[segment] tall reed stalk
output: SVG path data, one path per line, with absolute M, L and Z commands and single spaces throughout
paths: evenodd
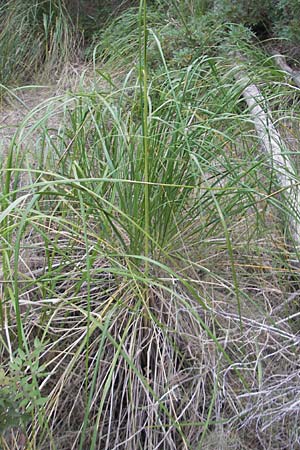
M 145 261 L 145 276 L 148 277 L 149 271 L 149 264 L 148 259 L 150 255 L 149 250 L 150 219 L 150 209 L 149 186 L 149 149 L 148 126 L 148 79 L 147 74 L 148 70 L 147 65 L 147 42 L 148 38 L 147 21 L 147 0 L 141 0 L 140 5 L 140 27 L 139 38 L 140 42 L 139 75 L 141 86 L 141 97 L 143 117 L 142 121 L 142 125 L 144 157 L 144 191 L 145 223 L 144 251 Z

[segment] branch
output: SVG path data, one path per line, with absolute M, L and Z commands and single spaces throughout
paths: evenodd
M 296 85 L 299 87 L 300 87 L 300 72 L 294 70 L 287 64 L 284 56 L 280 55 L 274 55 L 274 59 L 279 68 L 291 77 Z

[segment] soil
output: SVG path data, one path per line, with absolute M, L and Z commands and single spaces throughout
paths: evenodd
M 0 148 L 6 149 L 19 126 L 23 121 L 27 114 L 41 103 L 54 96 L 55 94 L 55 87 L 25 87 L 20 90 L 15 91 L 16 98 L 9 94 L 3 101 L 0 107 Z M 30 126 L 30 121 L 27 125 Z
M 92 76 L 92 72 L 90 66 L 77 62 L 67 65 L 61 73 L 59 78 L 50 84 L 35 84 L 34 81 L 30 84 L 9 91 L 4 95 L 0 104 L 0 160 L 10 143 L 13 136 L 28 114 L 43 103 L 47 103 L 47 101 L 65 93 L 75 91 L 78 86 L 82 81 L 81 76 L 85 74 L 84 86 L 89 85 Z M 59 118 L 56 114 L 49 119 L 49 126 L 56 129 L 59 123 Z M 36 115 L 27 121 L 26 128 L 30 128 L 36 121 Z

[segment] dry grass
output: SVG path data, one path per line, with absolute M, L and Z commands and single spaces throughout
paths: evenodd
M 300 391 L 298 314 L 292 314 L 291 304 L 299 302 L 299 292 L 290 270 L 279 265 L 276 258 L 282 244 L 273 235 L 255 243 L 260 249 L 259 260 L 256 249 L 246 248 L 241 223 L 234 246 L 240 293 L 243 297 L 241 319 L 237 313 L 230 264 L 226 265 L 225 251 L 214 252 L 214 243 L 209 253 L 204 243 L 195 256 L 188 274 L 205 306 L 192 297 L 178 277 L 158 271 L 147 291 L 148 300 L 146 308 L 143 292 L 134 281 L 114 274 L 109 260 L 96 259 L 90 269 L 91 286 L 79 282 L 85 270 L 85 248 L 78 242 L 76 247 L 67 232 L 61 233 L 58 242 L 54 228 L 52 238 L 61 249 L 74 248 L 68 259 L 57 257 L 49 268 L 45 263 L 44 244 L 40 238 L 29 235 L 23 243 L 20 255 L 19 280 L 21 292 L 20 302 L 28 342 L 38 336 L 47 342 L 41 358 L 48 373 L 40 387 L 42 394 L 49 396 L 45 411 L 54 441 L 50 444 L 48 437 L 39 441 L 38 449 L 76 450 L 79 446 L 84 424 L 88 391 L 90 396 L 89 416 L 91 424 L 87 426 L 82 449 L 91 448 L 93 437 L 96 449 L 132 449 L 141 448 L 182 449 L 297 449 L 299 444 L 298 428 Z M 57 279 L 46 295 L 41 292 L 41 280 L 51 271 Z M 39 435 L 36 423 L 31 433 Z M 12 450 L 23 447 L 10 443 Z M 204 273 L 197 267 L 206 267 Z M 208 329 L 202 327 L 199 317 Z M 213 330 L 214 340 L 208 330 Z M 92 314 L 88 320 L 88 308 Z

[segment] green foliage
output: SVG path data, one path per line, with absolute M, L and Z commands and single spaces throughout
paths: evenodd
M 219 20 L 224 22 L 228 21 L 243 24 L 256 30 L 259 38 L 273 37 L 286 40 L 282 45 L 287 48 L 298 45 L 300 41 L 300 2 L 297 0 L 248 0 L 216 0 L 214 7 L 215 13 L 219 16 Z M 299 50 L 295 52 L 299 55 Z
M 34 348 L 30 354 L 25 353 L 22 349 L 18 349 L 15 358 L 10 362 L 8 375 L 3 369 L 0 369 L 0 434 L 12 427 L 23 427 L 35 414 L 39 415 L 40 408 L 46 403 L 47 399 L 41 396 L 38 386 L 37 381 L 45 376 L 44 367 L 39 363 L 40 354 L 45 346 L 36 338 L 34 341 Z
M 105 62 L 113 62 L 117 65 L 118 63 L 123 66 L 130 63 L 134 60 L 137 61 L 139 50 L 139 10 L 136 8 L 130 8 L 120 16 L 113 20 L 111 24 L 106 27 L 103 31 L 95 33 L 92 44 L 87 51 L 87 54 L 91 56 L 94 52 L 94 56 L 101 59 Z M 168 26 L 167 21 L 161 11 L 149 8 L 147 14 L 147 22 L 148 28 L 156 29 L 160 27 Z
M 274 30 L 280 37 L 285 38 L 289 40 L 296 45 L 300 43 L 300 2 L 297 0 L 280 0 L 278 3 L 276 13 L 276 20 L 274 24 Z M 298 50 L 297 54 L 299 55 L 300 51 Z
M 91 44 L 94 34 L 99 34 L 102 29 L 112 21 L 112 19 L 120 15 L 127 7 L 135 7 L 139 5 L 139 1 L 137 0 L 124 1 L 104 0 L 82 0 L 78 2 L 68 1 L 67 6 L 68 10 L 73 18 L 74 22 L 82 33 L 84 37 L 85 43 Z
M 68 13 L 62 0 L 49 0 L 45 1 L 35 0 L 20 1 L 22 0 L 8 0 L 0 5 L 0 83 L 5 85 L 10 84 L 14 85 L 21 80 L 32 78 L 35 73 L 43 71 L 59 70 L 59 67 L 67 61 L 74 46 L 74 37 L 73 28 Z
M 218 56 L 221 47 L 230 40 L 238 45 L 240 39 L 251 41 L 257 32 L 258 37 L 265 38 L 272 33 L 276 36 L 290 39 L 291 43 L 296 44 L 299 38 L 298 25 L 300 15 L 298 2 L 276 2 L 276 4 L 271 0 L 264 0 L 257 2 L 256 8 L 249 0 L 239 1 L 218 0 L 213 3 L 207 2 L 174 1 L 167 5 L 163 2 L 159 2 L 160 7 L 148 9 L 148 62 L 150 69 L 161 70 L 161 62 L 154 36 L 155 34 L 159 40 L 169 67 L 178 68 L 185 67 L 204 54 L 211 56 Z M 94 35 L 93 42 L 88 51 L 89 56 L 93 55 L 96 59 L 100 58 L 104 62 L 111 62 L 116 68 L 137 61 L 139 40 L 138 33 L 138 9 L 131 8 L 115 20 L 103 31 Z
M 198 18 L 191 18 L 188 24 L 188 31 L 177 21 L 153 31 L 156 33 L 159 40 L 165 57 L 170 67 L 181 68 L 190 64 L 198 58 L 205 54 L 209 56 L 217 55 L 218 47 L 226 35 L 226 31 L 222 25 L 219 25 L 213 13 L 208 13 Z M 159 67 L 160 61 L 160 57 L 156 45 L 152 45 L 149 52 L 149 63 L 154 67 Z
M 255 25 L 259 23 L 264 23 L 268 21 L 270 13 L 270 9 L 274 0 L 217 0 L 214 3 L 214 9 L 217 14 L 222 17 L 231 22 L 235 22 L 242 23 L 246 25 Z
M 150 68 L 156 70 L 161 70 L 161 59 L 159 51 L 153 35 L 155 34 L 159 40 L 169 67 L 178 68 L 184 67 L 199 57 L 204 53 L 208 55 L 215 55 L 217 47 L 224 38 L 226 31 L 223 26 L 218 23 L 213 13 L 208 13 L 199 17 L 190 17 L 187 31 L 183 25 L 180 17 L 173 18 L 171 22 L 162 10 L 150 9 L 148 12 L 148 63 Z M 90 56 L 93 52 L 95 57 L 111 63 L 115 66 L 129 64 L 137 60 L 139 40 L 138 37 L 138 9 L 130 9 L 110 24 L 102 33 L 94 35 L 93 43 L 87 52 Z

